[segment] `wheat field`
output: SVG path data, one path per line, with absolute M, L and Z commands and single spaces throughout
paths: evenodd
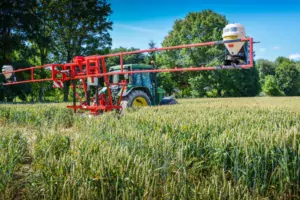
M 133 110 L 128 110 L 121 116 L 114 112 L 91 118 L 80 114 L 74 114 L 66 108 L 66 104 L 0 104 L 0 199 L 196 199 L 300 199 L 300 97 L 295 97 L 262 98 L 190 99 L 179 100 L 180 104 L 172 106 L 142 108 Z

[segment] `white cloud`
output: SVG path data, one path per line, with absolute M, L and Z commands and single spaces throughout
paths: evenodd
M 124 24 L 114 23 L 114 26 L 116 26 L 125 28 L 140 32 L 147 33 L 153 33 L 166 34 L 165 32 L 153 29 L 151 29 L 140 27 L 128 25 Z
M 275 50 L 279 50 L 281 48 L 278 46 L 274 46 L 273 49 Z
M 260 48 L 260 52 L 265 52 L 266 50 L 266 48 Z
M 296 54 L 291 54 L 289 57 L 289 59 L 294 60 L 300 60 L 300 54 L 298 53 L 294 53 Z

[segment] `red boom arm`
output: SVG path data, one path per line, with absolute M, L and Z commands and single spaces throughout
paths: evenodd
M 64 81 L 72 81 L 72 85 L 74 93 L 74 97 L 73 106 L 68 106 L 69 108 L 73 108 L 76 113 L 76 109 L 90 110 L 92 114 L 97 114 L 99 110 L 108 111 L 115 109 L 121 109 L 120 103 L 122 98 L 122 94 L 119 100 L 114 106 L 111 91 L 109 85 L 121 85 L 124 92 L 126 85 L 125 79 L 118 83 L 109 83 L 109 76 L 117 74 L 124 74 L 166 72 L 202 71 L 207 70 L 232 69 L 247 69 L 253 67 L 253 38 L 242 38 L 242 39 L 222 41 L 209 42 L 176 46 L 157 48 L 152 49 L 118 53 L 105 55 L 95 55 L 83 57 L 79 56 L 75 57 L 71 63 L 59 64 L 47 64 L 45 65 L 16 70 L 7 73 L 20 73 L 25 72 L 30 73 L 30 79 L 5 83 L 2 85 L 10 85 L 26 83 L 30 83 L 48 81 L 53 81 L 56 87 L 62 87 Z M 168 69 L 157 69 L 146 70 L 124 71 L 123 68 L 123 56 L 126 55 L 137 54 L 149 52 L 171 50 L 196 47 L 219 45 L 222 44 L 239 42 L 244 41 L 249 43 L 249 56 L 248 54 L 249 61 L 242 65 L 213 66 L 209 67 L 202 66 L 198 67 L 178 68 L 176 67 Z M 102 76 L 107 87 L 107 97 L 103 96 L 97 97 L 97 101 L 93 105 L 89 105 L 89 88 L 85 82 L 85 78 L 98 78 Z M 106 72 L 106 66 L 105 59 L 111 57 L 116 57 L 116 56 L 120 57 L 120 62 L 121 70 L 117 72 Z M 76 91 L 76 80 L 81 79 L 83 89 L 88 103 L 83 103 Z M 42 69 L 51 69 L 51 77 L 40 79 L 35 79 L 34 72 Z M 75 96 L 79 99 L 80 105 L 77 106 Z

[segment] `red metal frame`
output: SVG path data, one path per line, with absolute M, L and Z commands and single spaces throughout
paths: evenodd
M 242 38 L 242 39 L 223 41 L 208 42 L 167 47 L 157 48 L 152 49 L 118 53 L 105 55 L 95 55 L 83 57 L 84 56 L 76 56 L 71 63 L 59 64 L 48 64 L 40 66 L 16 70 L 8 73 L 15 73 L 26 72 L 30 73 L 30 80 L 17 81 L 5 83 L 2 85 L 10 85 L 26 83 L 30 83 L 48 81 L 74 81 L 72 86 L 74 96 L 73 105 L 66 107 L 74 109 L 74 113 L 77 109 L 88 110 L 93 114 L 98 114 L 100 110 L 105 111 L 110 111 L 114 109 L 121 109 L 120 103 L 122 99 L 122 95 L 120 97 L 116 105 L 114 105 L 111 90 L 109 86 L 114 84 L 109 82 L 109 76 L 117 74 L 125 74 L 163 72 L 173 72 L 196 71 L 203 71 L 225 69 L 247 69 L 253 67 L 253 38 Z M 249 61 L 243 65 L 215 66 L 207 67 L 203 66 L 197 67 L 191 66 L 187 68 L 180 68 L 176 67 L 169 69 L 156 69 L 146 70 L 124 71 L 123 68 L 123 56 L 126 55 L 137 54 L 150 52 L 171 50 L 187 48 L 218 45 L 226 43 L 231 43 L 240 42 L 243 41 L 249 43 Z M 90 106 L 90 99 L 89 86 L 85 83 L 85 79 L 90 78 L 94 81 L 94 78 L 98 78 L 103 76 L 105 84 L 107 87 L 107 96 L 100 96 L 93 99 L 94 103 Z M 105 58 L 114 57 L 119 55 L 121 68 L 119 72 L 107 72 L 106 67 Z M 35 79 L 34 72 L 37 70 L 45 69 L 51 67 L 51 78 Z M 79 79 L 81 80 L 82 87 L 84 90 L 86 100 L 87 98 L 87 103 L 83 102 L 81 97 L 76 92 L 76 84 L 75 80 Z M 123 93 L 126 87 L 126 81 L 122 80 L 121 82 L 116 84 L 122 86 L 122 93 Z M 76 97 L 79 101 L 81 105 L 76 105 Z

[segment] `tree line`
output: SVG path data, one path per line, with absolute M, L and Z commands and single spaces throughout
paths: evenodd
M 271 96 L 300 96 L 300 61 L 296 62 L 284 57 L 278 57 L 274 62 L 262 59 L 258 60 L 256 65 L 259 70 L 260 84 L 264 93 Z
M 112 29 L 112 23 L 108 17 L 112 14 L 111 5 L 104 0 L 75 1 L 67 0 L 58 1 L 50 0 L 41 1 L 33 0 L 15 2 L 7 1 L 0 3 L 1 32 L 0 41 L 0 65 L 11 64 L 15 69 L 50 63 L 63 63 L 70 62 L 75 55 L 82 55 L 103 54 L 139 50 L 133 47 L 129 48 L 122 47 L 116 48 L 111 48 L 112 40 L 109 33 Z M 273 96 L 282 95 L 300 95 L 300 63 L 280 56 L 275 62 L 264 60 L 256 60 L 254 68 L 247 70 L 226 70 L 195 72 L 161 73 L 158 78 L 160 86 L 164 88 L 168 94 L 172 94 L 174 90 L 179 91 L 176 96 L 187 97 L 237 97 L 256 96 L 260 94 Z M 228 22 L 227 18 L 211 10 L 204 10 L 200 12 L 191 12 L 183 19 L 175 20 L 172 29 L 165 36 L 162 47 L 184 44 L 221 40 L 222 30 Z M 217 46 L 185 49 L 124 56 L 124 64 L 139 63 L 144 63 L 148 64 L 153 60 L 158 68 L 184 67 L 205 65 L 209 66 L 221 64 L 224 57 L 224 46 Z M 52 89 L 52 83 L 40 83 L 16 85 L 7 87 L 0 86 L 0 101 L 11 101 L 17 97 L 24 101 L 67 101 L 69 94 L 69 83 L 65 82 L 64 90 Z M 107 67 L 119 64 L 119 57 L 114 57 L 106 59 Z M 35 76 L 42 78 L 46 77 L 48 72 L 42 71 Z M 156 44 L 152 40 L 149 44 L 149 48 L 155 48 Z M 5 82 L 4 77 L 0 75 L 0 82 Z
M 102 54 L 108 53 L 112 42 L 109 32 L 112 28 L 112 23 L 109 18 L 112 12 L 110 4 L 105 0 L 82 0 L 78 1 L 68 0 L 21 0 L 15 1 L 9 0 L 5 0 L 0 3 L 0 17 L 1 25 L 0 30 L 1 34 L 0 39 L 0 61 L 1 67 L 5 64 L 11 64 L 15 69 L 51 63 L 66 63 L 71 61 L 74 56 L 79 55 Z M 10 101 L 16 96 L 24 100 L 30 95 L 34 101 L 37 96 L 39 101 L 43 101 L 45 96 L 49 96 L 57 95 L 54 90 L 49 89 L 52 83 L 40 83 L 38 84 L 24 85 L 1 88 L 0 96 L 0 100 L 6 100 Z M 64 90 L 64 100 L 68 100 L 68 94 L 69 84 L 67 83 Z M 41 70 L 37 77 L 43 78 L 47 75 L 45 71 Z

